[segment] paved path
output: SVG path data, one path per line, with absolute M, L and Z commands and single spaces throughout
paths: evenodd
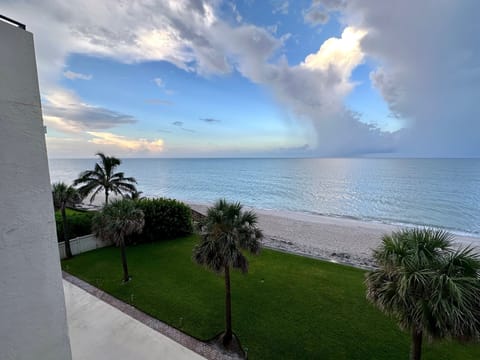
M 176 360 L 199 360 L 204 358 L 121 311 L 92 295 L 68 281 L 63 280 L 65 294 L 68 322 L 73 360 L 131 360 L 135 359 L 142 360 L 157 360 L 161 359 Z

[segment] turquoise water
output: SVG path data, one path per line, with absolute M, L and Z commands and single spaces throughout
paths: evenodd
M 436 226 L 462 233 L 480 235 L 480 159 L 124 159 L 120 169 L 128 176 L 136 177 L 139 189 L 147 196 L 164 196 L 199 203 L 210 203 L 221 197 L 261 209 L 284 210 L 391 223 Z M 57 160 L 51 159 L 50 166 L 52 181 L 72 182 L 82 170 L 94 168 L 94 159 Z

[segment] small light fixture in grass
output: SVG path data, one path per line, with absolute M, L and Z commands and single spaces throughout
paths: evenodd
M 258 254 L 261 248 L 260 241 L 263 237 L 261 230 L 257 227 L 257 215 L 251 211 L 243 211 L 240 203 L 230 203 L 225 200 L 218 200 L 214 206 L 208 209 L 206 218 L 200 223 L 201 242 L 193 249 L 193 259 L 198 263 L 217 273 L 223 273 L 225 281 L 225 332 L 218 338 L 226 349 L 233 350 L 237 349 L 242 352 L 237 339 L 233 337 L 231 314 L 230 268 L 240 269 L 244 273 L 248 273 L 248 262 L 241 250 L 246 250 L 253 254 Z

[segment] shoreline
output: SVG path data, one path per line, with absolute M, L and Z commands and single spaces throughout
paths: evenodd
M 245 209 L 254 210 L 258 216 L 258 223 L 264 234 L 263 246 L 286 252 L 366 269 L 371 269 L 375 267 L 372 257 L 372 250 L 380 244 L 382 235 L 407 227 L 404 225 L 395 225 L 345 218 L 277 210 L 265 210 L 244 206 Z M 480 242 L 480 237 L 464 236 L 453 233 L 455 245 L 469 245 L 479 248 Z M 192 209 L 204 214 L 209 205 L 187 202 Z

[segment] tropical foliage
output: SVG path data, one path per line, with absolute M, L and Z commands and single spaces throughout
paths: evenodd
M 92 220 L 92 228 L 94 235 L 105 241 L 110 241 L 120 247 L 122 260 L 123 274 L 123 279 L 125 283 L 130 280 L 126 256 L 126 246 L 125 242 L 126 238 L 132 234 L 142 232 L 144 225 L 144 215 L 142 210 L 138 209 L 132 200 L 124 199 L 117 200 L 105 206 L 102 211 L 97 213 Z
M 143 195 L 142 197 L 143 192 L 141 191 L 136 190 L 132 192 L 123 196 L 126 199 L 128 199 L 136 201 L 146 199 Z
M 91 234 L 92 224 L 92 218 L 96 212 L 91 211 L 79 210 L 75 210 L 67 208 L 65 212 L 66 214 L 68 226 L 68 231 L 67 238 L 72 239 L 77 237 L 86 235 Z M 59 242 L 64 241 L 63 222 L 62 215 L 60 210 L 55 212 L 55 217 L 57 232 L 57 238 Z
M 411 359 L 420 360 L 423 337 L 437 339 L 450 338 L 463 340 L 479 340 L 480 334 L 480 256 L 470 247 L 454 248 L 452 244 L 452 235 L 445 231 L 428 229 L 407 229 L 384 236 L 381 245 L 374 252 L 374 257 L 379 266 L 377 270 L 370 272 L 366 279 L 368 299 L 385 313 L 394 317 L 402 329 L 410 332 L 412 338 L 411 351 Z
M 138 208 L 142 210 L 145 216 L 145 225 L 143 233 L 139 235 L 132 236 L 129 240 L 136 243 L 156 241 L 170 239 L 190 234 L 193 232 L 192 226 L 191 211 L 189 207 L 183 203 L 172 199 L 157 198 L 155 199 L 141 199 L 136 202 Z
M 81 173 L 78 178 L 74 181 L 74 185 L 81 185 L 78 189 L 83 196 L 91 195 L 90 202 L 92 202 L 100 191 L 103 191 L 105 196 L 105 204 L 108 204 L 110 194 L 122 195 L 138 192 L 135 186 L 136 180 L 132 177 L 125 177 L 124 172 L 115 172 L 116 168 L 121 164 L 121 160 L 117 158 L 106 156 L 102 153 L 95 154 L 100 157 L 100 161 L 95 164 L 94 170 L 87 170 Z
M 230 268 L 240 269 L 244 273 L 248 272 L 248 262 L 241 250 L 246 250 L 254 254 L 258 254 L 260 250 L 260 240 L 264 237 L 257 225 L 257 218 L 255 213 L 251 211 L 243 211 L 241 203 L 229 203 L 225 200 L 218 200 L 214 206 L 208 209 L 206 217 L 201 225 L 201 242 L 193 249 L 193 258 L 199 264 L 203 265 L 217 273 L 224 273 L 225 285 L 225 331 L 222 337 L 223 345 L 227 347 L 231 344 L 233 336 L 232 330 L 231 307 Z
M 65 243 L 65 247 L 67 259 L 73 256 L 70 245 L 66 212 L 66 208 L 73 206 L 81 202 L 81 197 L 78 191 L 73 187 L 66 184 L 62 182 L 52 184 L 52 189 L 53 201 L 55 209 L 60 211 L 62 219 L 62 224 L 63 240 Z

